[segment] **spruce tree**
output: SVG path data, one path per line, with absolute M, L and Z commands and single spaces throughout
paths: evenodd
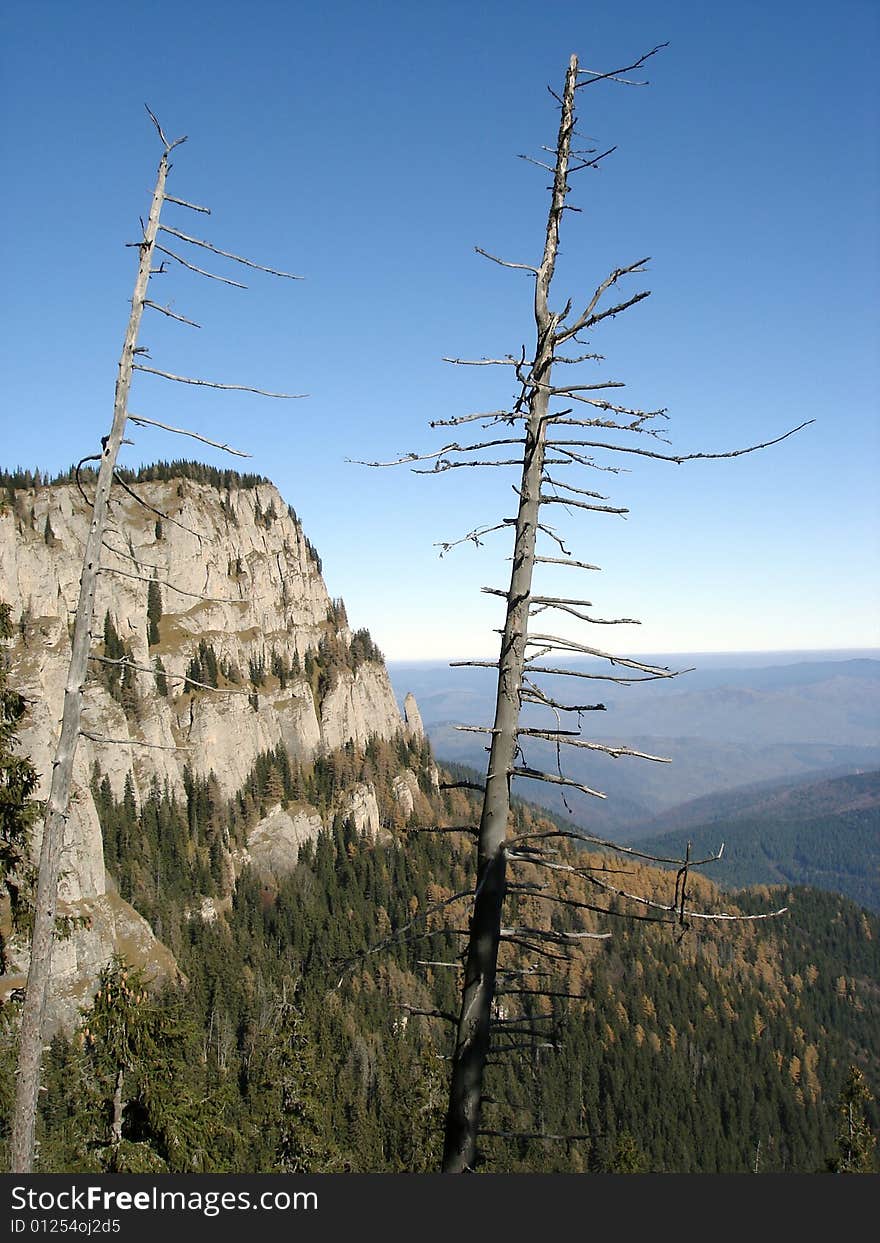
M 836 1153 L 829 1159 L 828 1168 L 833 1173 L 872 1173 L 876 1171 L 875 1156 L 876 1138 L 872 1131 L 866 1116 L 866 1111 L 874 1099 L 859 1068 L 851 1064 L 837 1103 Z
M 161 590 L 157 581 L 154 579 L 149 582 L 147 604 L 148 632 L 148 646 L 156 646 L 160 641 L 159 621 L 162 615 L 162 601 Z
M 27 758 L 16 754 L 18 743 L 17 730 L 25 711 L 25 702 L 22 696 L 7 686 L 4 652 L 0 648 L 0 901 L 9 908 L 8 925 L 6 920 L 0 921 L 0 975 L 7 971 L 7 942 L 3 929 L 10 928 L 13 934 L 27 929 L 31 909 L 34 880 L 34 869 L 30 856 L 31 829 L 39 808 L 31 798 L 38 779 L 35 769 Z M 0 602 L 0 642 L 10 639 L 12 632 L 9 605 Z

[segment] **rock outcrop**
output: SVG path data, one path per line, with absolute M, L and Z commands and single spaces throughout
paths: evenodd
M 315 840 L 322 829 L 322 820 L 312 809 L 284 810 L 278 805 L 249 832 L 246 856 L 240 862 L 248 862 L 268 881 L 280 879 L 295 868 L 300 847 L 306 842 Z
M 115 489 L 96 599 L 93 652 L 106 655 L 105 618 L 132 667 L 124 693 L 107 681 L 108 665 L 96 661 L 84 695 L 83 730 L 77 753 L 61 895 L 64 911 L 91 916 L 92 930 L 76 933 L 55 951 L 56 992 L 74 998 L 123 940 L 141 942 L 140 961 L 152 957 L 157 971 L 170 969 L 171 958 L 160 946 L 144 951 L 150 929 L 107 887 L 100 825 L 89 785 L 97 767 L 120 799 L 129 776 L 137 803 L 155 782 L 183 796 L 185 767 L 202 776 L 213 773 L 224 796 L 237 794 L 261 754 L 283 746 L 293 759 L 308 760 L 351 742 L 362 748 L 372 736 L 387 739 L 422 726 L 411 695 L 403 721 L 386 670 L 375 649 L 354 646 L 343 608 L 329 597 L 317 557 L 295 516 L 272 484 L 221 487 L 184 477 L 131 485 L 145 504 Z M 10 603 L 19 633 L 8 653 L 11 683 L 29 699 L 31 709 L 20 732 L 22 748 L 42 776 L 38 797 L 45 797 L 59 729 L 83 550 L 91 512 L 75 484 L 18 490 L 0 517 L 0 598 Z M 318 813 L 275 811 L 251 833 L 247 852 L 256 867 L 276 876 L 294 864 L 300 844 L 320 831 Z M 358 786 L 343 810 L 361 831 L 375 836 L 381 828 L 375 790 Z M 350 654 L 329 668 L 320 653 Z M 214 688 L 186 687 L 187 675 Z
M 405 698 L 404 705 L 404 714 L 407 733 L 414 738 L 423 739 L 426 735 L 418 706 L 415 697 L 412 693 L 408 693 Z

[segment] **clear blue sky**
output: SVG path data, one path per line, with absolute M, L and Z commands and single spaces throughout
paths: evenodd
M 581 131 L 618 150 L 598 173 L 582 174 L 565 227 L 554 301 L 586 295 L 615 266 L 651 254 L 650 300 L 595 332 L 606 376 L 626 380 L 632 405 L 669 407 L 675 452 L 717 451 L 769 438 L 810 417 L 817 423 L 784 445 L 736 462 L 633 466 L 632 474 L 585 479 L 631 509 L 631 518 L 557 514 L 576 557 L 603 565 L 603 575 L 545 574 L 540 591 L 590 597 L 599 615 L 642 617 L 642 628 L 602 629 L 598 642 L 636 651 L 840 648 L 878 645 L 878 506 L 878 5 L 872 0 L 718 4 L 629 2 L 325 3 L 31 3 L 6 6 L 2 20 L 4 373 L 3 462 L 59 469 L 95 449 L 110 420 L 115 372 L 133 279 L 138 216 L 146 211 L 159 148 L 142 106 L 147 100 L 170 133 L 190 135 L 176 155 L 170 191 L 213 207 L 210 220 L 169 207 L 167 222 L 308 278 L 297 284 L 255 276 L 244 293 L 176 273 L 154 282 L 153 296 L 206 325 L 200 333 L 152 315 L 141 332 L 157 367 L 312 395 L 294 404 L 189 389 L 146 376 L 135 380 L 131 409 L 241 444 L 295 507 L 323 557 L 330 592 L 345 596 L 353 625 L 367 625 L 390 658 L 426 658 L 495 652 L 499 607 L 477 589 L 504 581 L 507 535 L 438 558 L 433 544 L 511 513 L 511 481 L 500 472 L 456 471 L 432 479 L 347 465 L 344 458 L 383 458 L 444 443 L 427 421 L 508 404 L 512 382 L 503 370 L 447 367 L 441 356 L 503 356 L 532 341 L 531 280 L 474 256 L 475 245 L 526 263 L 539 258 L 546 212 L 545 174 L 514 157 L 554 141 L 557 119 L 546 85 L 559 87 L 571 51 L 588 67 L 608 69 L 667 39 L 671 46 L 651 62 L 649 89 L 602 85 L 581 93 Z M 128 463 L 193 453 L 194 443 L 137 430 Z

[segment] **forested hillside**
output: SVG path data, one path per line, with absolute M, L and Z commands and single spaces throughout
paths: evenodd
M 431 756 L 424 744 L 402 738 L 292 766 L 281 751 L 262 756 L 240 796 L 225 802 L 203 782 L 189 782 L 184 803 L 157 788 L 139 812 L 116 801 L 94 774 L 110 873 L 130 900 L 159 926 L 183 973 L 178 985 L 154 996 L 135 973 L 111 966 L 77 1033 L 54 1040 L 43 1098 L 40 1156 L 42 1169 L 297 1170 L 428 1171 L 437 1169 L 449 1036 L 443 1013 L 455 1010 L 458 973 L 454 965 L 467 917 L 462 901 L 446 901 L 470 888 L 471 834 L 420 832 L 420 827 L 473 823 L 472 794 L 434 791 Z M 496 1040 L 482 1140 L 485 1170 L 745 1171 L 822 1169 L 835 1148 L 835 1105 L 850 1064 L 862 1065 L 876 1093 L 878 1078 L 878 921 L 843 899 L 805 889 L 750 892 L 733 904 L 706 882 L 696 886 L 694 907 L 761 912 L 788 902 L 790 911 L 779 919 L 681 929 L 600 915 L 594 907 L 634 911 L 624 899 L 598 900 L 589 881 L 570 875 L 560 891 L 570 903 L 562 919 L 533 894 L 517 895 L 511 920 L 614 933 L 584 950 L 538 958 L 509 944 L 503 951 Z M 236 880 L 215 859 L 231 859 L 254 819 L 306 795 L 315 805 L 331 807 L 336 790 L 354 778 L 374 782 L 386 829 L 373 841 L 342 817 L 301 850 L 295 869 L 277 881 L 246 867 Z M 668 900 L 673 880 L 666 874 L 639 867 L 635 876 L 605 878 Z M 403 763 L 418 775 L 419 793 L 404 824 L 391 776 Z M 552 830 L 538 812 L 518 804 L 516 831 Z M 11 1030 L 4 1028 L 2 1097 L 11 1093 Z M 114 1093 L 121 1072 L 124 1087 L 120 1142 L 113 1143 Z M 565 1142 L 509 1137 L 539 1133 L 582 1137 Z M 515 881 L 534 880 L 532 865 L 519 866 Z M 537 982 L 556 999 L 529 998 Z M 216 846 L 219 825 L 230 829 L 223 850 Z
M 822 782 L 780 786 L 770 790 L 721 796 L 715 800 L 705 799 L 659 818 L 654 832 L 634 835 L 645 850 L 666 853 L 683 850 L 689 840 L 698 854 L 712 853 L 724 841 L 724 858 L 705 871 L 724 886 L 741 886 L 758 883 L 810 885 L 845 895 L 865 907 L 880 911 L 880 773 L 868 772 Z

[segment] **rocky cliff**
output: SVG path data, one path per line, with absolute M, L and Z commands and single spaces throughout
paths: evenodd
M 225 476 L 219 485 L 185 476 L 115 488 L 95 607 L 92 673 L 84 695 L 83 732 L 78 748 L 61 895 L 66 913 L 88 915 L 93 926 L 55 948 L 56 985 L 74 1003 L 107 956 L 124 941 L 137 958 L 168 966 L 144 922 L 117 896 L 105 873 L 101 831 L 90 784 L 96 771 L 107 776 L 117 799 L 128 789 L 138 805 L 155 783 L 183 796 L 185 770 L 214 777 L 227 798 L 240 790 L 259 756 L 282 745 L 291 758 L 305 761 L 352 743 L 362 748 L 372 736 L 387 740 L 407 732 L 380 656 L 364 631 L 352 635 L 341 602 L 330 600 L 316 555 L 294 514 L 271 483 L 242 486 Z M 20 742 L 41 775 L 40 797 L 45 797 L 59 727 L 89 507 L 76 483 L 15 490 L 0 518 L 0 598 L 10 602 L 19 630 L 8 654 L 11 681 L 31 702 Z M 283 815 L 257 832 L 252 849 L 261 866 L 279 866 L 306 836 L 315 836 L 322 821 L 305 811 L 293 827 Z M 348 810 L 369 833 L 379 830 L 375 794 L 370 788 L 353 789 Z M 419 710 L 407 703 L 410 736 Z

